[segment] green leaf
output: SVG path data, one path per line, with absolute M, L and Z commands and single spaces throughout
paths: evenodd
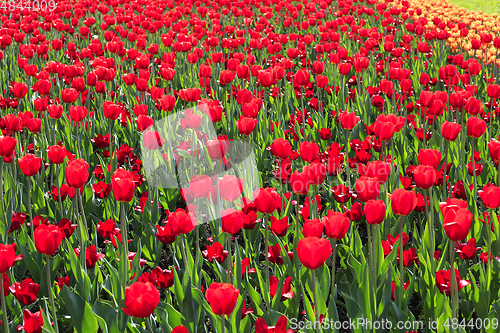
M 71 315 L 71 320 L 75 329 L 79 333 L 94 333 L 98 331 L 99 327 L 97 319 L 91 308 L 89 304 L 83 300 L 80 296 L 74 293 L 67 287 L 63 287 L 60 294 L 65 306 L 65 310 Z
M 96 316 L 99 326 L 104 333 L 120 333 L 117 321 L 118 313 L 109 303 L 98 301 L 93 305 L 92 310 Z

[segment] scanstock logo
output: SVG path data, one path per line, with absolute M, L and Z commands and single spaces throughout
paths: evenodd
M 192 108 L 172 113 L 160 120 L 142 133 L 141 142 L 142 159 L 148 183 L 155 188 L 171 189 L 176 188 L 180 190 L 186 200 L 188 212 L 195 218 L 198 224 L 215 221 L 240 209 L 246 200 L 251 201 L 257 196 L 260 186 L 260 180 L 255 157 L 250 141 L 237 141 L 218 138 L 215 124 L 211 121 L 209 105 L 203 104 Z

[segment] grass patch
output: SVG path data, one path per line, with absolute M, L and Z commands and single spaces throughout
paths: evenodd
M 483 12 L 491 14 L 496 13 L 500 13 L 500 0 L 448 0 L 453 4 L 458 5 L 468 10 L 475 11 L 483 10 Z

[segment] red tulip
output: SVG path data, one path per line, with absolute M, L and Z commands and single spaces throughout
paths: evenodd
M 391 198 L 391 207 L 394 214 L 401 216 L 406 216 L 410 214 L 415 208 L 417 204 L 417 197 L 414 191 L 408 191 L 404 189 L 397 189 L 392 192 Z
M 133 199 L 134 195 L 135 188 L 134 179 L 134 174 L 131 172 L 121 168 L 115 170 L 112 176 L 112 181 L 111 183 L 114 196 L 116 201 L 123 202 L 129 202 Z
M 58 119 L 62 116 L 63 110 L 63 109 L 62 105 L 49 105 L 48 107 L 48 111 L 50 118 L 54 119 Z
M 301 262 L 305 267 L 309 269 L 314 270 L 322 266 L 330 256 L 332 252 L 332 248 L 329 240 L 323 238 L 311 237 L 307 237 L 309 238 L 300 239 L 298 245 L 297 249 L 297 253 Z
M 330 140 L 331 138 L 331 129 L 327 128 L 323 128 L 318 131 L 320 136 L 320 139 L 324 141 Z
M 436 272 L 436 284 L 438 288 L 441 293 L 450 296 L 451 290 L 451 269 L 447 270 L 440 270 Z M 461 279 L 460 273 L 458 269 L 455 269 L 456 282 L 455 285 L 460 290 L 466 286 L 470 284 L 470 281 L 464 280 Z
M 229 142 L 228 142 L 224 140 L 215 139 L 213 140 L 207 140 L 205 144 L 206 144 L 206 148 L 211 159 L 220 160 L 225 156 L 229 149 Z
M 485 132 L 487 128 L 487 125 L 485 121 L 479 118 L 475 117 L 470 117 L 467 121 L 466 126 L 467 124 L 467 132 L 468 136 L 475 138 L 478 138 L 482 136 Z
M 19 161 L 19 166 L 21 170 L 22 173 L 28 177 L 34 176 L 40 169 L 42 165 L 42 159 L 32 154 L 26 154 L 26 155 L 20 158 Z
M 326 175 L 326 168 L 324 164 L 322 163 L 313 163 L 304 167 L 304 172 L 307 172 L 312 185 L 319 185 L 323 182 Z
M 12 244 L 0 244 L 0 274 L 2 274 L 8 271 L 13 265 L 15 261 L 22 259 L 22 255 L 16 256 L 16 244 L 14 243 Z
M 155 235 L 160 242 L 164 244 L 171 244 L 175 242 L 176 238 L 178 235 L 177 226 L 172 223 L 167 222 L 164 226 L 156 225 L 157 231 Z
M 490 209 L 497 209 L 500 205 L 500 187 L 494 185 L 489 183 L 483 187 L 482 191 L 478 191 L 478 193 L 483 202 L 485 206 L 486 207 Z
M 471 226 L 473 215 L 468 209 L 464 208 L 458 209 L 450 209 L 444 217 L 443 222 L 443 228 L 450 240 L 454 241 L 458 241 L 466 238 L 469 232 Z
M 178 326 L 174 328 L 171 333 L 189 333 L 189 332 L 185 326 Z
M 66 88 L 61 91 L 61 98 L 64 103 L 74 103 L 77 99 L 79 95 L 78 91 L 76 89 L 72 88 Z
M 355 186 L 356 192 L 360 201 L 365 202 L 377 198 L 379 194 L 380 190 L 380 185 L 377 178 L 373 178 L 365 176 L 362 176 L 356 180 Z
M 187 88 L 189 89 L 184 89 L 180 90 L 179 95 L 180 98 L 185 101 L 190 102 L 195 102 L 199 100 L 200 100 L 201 93 L 201 89 L 197 88 Z
M 24 306 L 30 305 L 35 302 L 40 289 L 40 285 L 34 282 L 29 278 L 20 282 L 16 282 L 9 288 L 11 292 L 20 303 Z
M 413 174 L 414 179 L 416 186 L 420 188 L 425 190 L 428 189 L 434 185 L 436 181 L 436 171 L 432 166 L 424 165 L 419 165 L 414 169 Z
M 461 129 L 461 125 L 457 123 L 454 123 L 445 121 L 441 126 L 441 133 L 444 139 L 448 141 L 455 141 L 457 138 L 459 134 Z
M 441 161 L 442 157 L 441 153 L 438 150 L 434 149 L 422 149 L 419 151 L 418 158 L 419 164 L 431 166 L 435 169 L 437 169 Z
M 206 175 L 193 175 L 191 179 L 190 180 L 189 190 L 194 197 L 197 198 L 202 198 L 206 197 L 212 185 L 212 181 L 211 178 Z
M 393 137 L 396 127 L 394 123 L 390 122 L 375 121 L 374 128 L 373 127 L 374 132 L 379 139 L 383 141 L 387 141 L 389 140 Z
M 220 195 L 222 199 L 229 202 L 233 202 L 241 196 L 243 189 L 243 179 L 235 177 L 234 175 L 225 174 L 222 178 L 219 178 L 219 189 Z
M 305 69 L 300 69 L 294 74 L 293 79 L 296 84 L 303 87 L 307 85 L 310 81 L 310 73 Z
M 28 92 L 28 86 L 25 84 L 17 82 L 15 82 L 12 87 L 12 92 L 15 98 L 20 99 L 24 98 Z
M 223 249 L 223 245 L 217 242 L 215 242 L 211 245 L 207 245 L 205 250 L 202 251 L 202 252 L 205 258 L 211 263 L 213 263 L 215 259 L 220 265 L 227 257 L 228 253 L 229 252 Z
M 276 138 L 272 143 L 270 147 L 270 150 L 273 155 L 279 158 L 284 159 L 290 156 L 291 152 L 291 146 L 288 140 L 281 138 Z
M 313 62 L 312 67 L 312 72 L 315 74 L 322 74 L 325 68 L 325 64 L 322 62 L 317 60 Z
M 64 147 L 57 145 L 53 145 L 55 146 L 49 146 L 47 149 L 48 157 L 50 162 L 54 164 L 61 164 L 63 163 L 66 156 L 66 150 Z
M 311 220 L 307 219 L 303 225 L 302 232 L 305 238 L 306 237 L 314 237 L 321 238 L 323 234 L 324 225 L 321 223 L 319 219 L 313 219 Z
M 24 330 L 27 333 L 42 333 L 42 328 L 44 324 L 43 316 L 41 312 L 42 311 L 39 311 L 35 313 L 31 313 L 30 310 L 26 309 L 23 312 L 23 321 L 24 325 L 22 327 L 21 325 L 16 329 L 20 330 Z
M 226 85 L 230 83 L 234 80 L 235 76 L 235 74 L 233 71 L 229 70 L 222 70 L 220 73 L 220 79 L 219 81 L 222 86 Z
M 174 283 L 174 275 L 172 270 L 162 269 L 161 268 L 157 266 L 151 273 L 155 280 L 155 284 L 158 288 L 163 289 L 170 288 Z
M 44 225 L 42 224 L 36 228 L 34 235 L 35 243 L 36 248 L 39 253 L 49 255 L 54 255 L 61 243 L 64 237 L 64 235 L 61 231 L 58 226 L 52 225 Z
M 173 110 L 176 103 L 176 99 L 174 96 L 168 95 L 164 95 L 161 100 L 160 103 L 161 109 L 166 112 L 169 112 Z
M 358 164 L 358 170 L 362 176 L 366 176 L 372 178 L 376 178 L 379 184 L 384 184 L 387 180 L 391 171 L 391 166 L 389 163 L 378 160 L 369 162 L 365 169 L 362 164 Z
M 270 226 L 269 226 L 272 233 L 278 237 L 284 237 L 286 234 L 288 229 L 291 224 L 288 224 L 288 217 L 286 216 L 281 219 L 279 219 L 275 218 L 277 217 L 271 216 L 270 221 Z
M 383 221 L 385 217 L 386 212 L 386 208 L 385 204 L 383 200 L 371 200 L 367 201 L 364 208 L 364 212 L 366 217 L 367 222 L 370 224 L 381 224 Z
M 143 143 L 146 149 L 151 150 L 159 150 L 163 145 L 165 141 L 161 136 L 159 132 L 151 130 L 148 130 L 144 132 L 143 137 Z
M 493 140 L 488 143 L 489 153 L 492 160 L 498 163 L 499 161 L 500 163 L 500 141 L 497 140 Z
M 459 253 L 459 255 L 462 259 L 467 260 L 468 260 L 472 259 L 475 255 L 477 251 L 481 249 L 480 247 L 476 247 L 476 240 L 475 238 L 471 238 L 465 243 L 457 242 L 455 252 Z
M 302 160 L 308 162 L 312 162 L 316 160 L 318 158 L 319 154 L 319 145 L 315 143 L 305 141 L 301 143 L 300 148 L 300 156 Z
M 263 70 L 258 73 L 258 80 L 259 84 L 263 87 L 270 87 L 276 83 L 274 80 L 273 73 L 270 71 Z
M 241 135 L 250 135 L 254 130 L 257 124 L 257 119 L 250 118 L 242 116 L 241 115 L 239 119 L 236 123 L 238 130 Z
M 160 300 L 160 294 L 156 287 L 150 282 L 142 283 L 144 282 L 135 282 L 126 288 L 125 293 L 125 308 L 122 309 L 126 315 L 139 318 L 145 318 L 150 316 L 154 311 L 158 305 Z
M 233 235 L 237 233 L 242 229 L 246 215 L 243 211 L 229 208 L 222 211 L 221 215 L 222 225 L 222 231 Z
M 186 234 L 190 232 L 195 228 L 197 221 L 195 217 L 191 213 L 187 213 L 184 209 L 178 208 L 175 212 L 171 213 L 168 218 L 168 223 L 172 223 L 173 229 L 178 234 Z
M 95 245 L 92 245 L 87 248 L 85 253 L 86 267 L 87 269 L 91 269 L 95 267 L 96 263 L 100 260 L 105 257 L 105 254 L 101 253 L 97 253 L 97 249 Z M 80 248 L 78 248 L 74 250 L 78 258 L 80 253 Z
M 276 209 L 280 201 L 280 197 L 275 188 L 270 187 L 268 188 L 262 188 L 254 193 L 254 202 L 257 209 L 260 213 L 267 214 L 272 214 Z
M 490 98 L 499 98 L 500 96 L 500 86 L 496 84 L 489 84 L 487 88 L 487 93 Z
M 83 121 L 83 120 L 88 114 L 88 110 L 86 107 L 82 106 L 71 106 L 69 112 L 71 121 L 77 123 Z
M 122 107 L 119 105 L 109 101 L 107 101 L 103 103 L 103 113 L 105 118 L 111 120 L 116 120 L 121 113 Z
M 16 147 L 17 141 L 16 139 L 10 136 L 0 136 L 0 156 L 3 157 L 7 157 L 12 156 L 13 153 Z
M 153 126 L 154 122 L 154 120 L 150 117 L 146 115 L 142 115 L 142 114 L 138 116 L 136 120 L 137 129 L 141 132 L 142 132 L 148 129 Z
M 295 193 L 304 195 L 308 193 L 309 191 L 310 186 L 312 183 L 307 172 L 300 172 L 296 170 L 292 174 L 290 180 L 290 184 L 293 192 Z
M 339 114 L 340 125 L 342 125 L 342 128 L 346 130 L 352 130 L 358 123 L 360 118 L 353 112 L 343 112 Z
M 237 301 L 240 291 L 231 284 L 225 283 L 220 283 L 212 282 L 209 287 L 205 293 L 205 296 L 212 309 L 213 313 L 217 315 L 230 315 L 233 311 L 236 305 Z
M 473 115 L 477 115 L 479 112 L 483 110 L 483 106 L 481 101 L 480 100 L 473 97 L 470 97 L 467 101 L 465 110 L 467 114 Z
M 68 164 L 65 171 L 66 181 L 69 186 L 75 188 L 80 188 L 85 185 L 89 177 L 89 170 L 88 172 L 89 167 L 88 163 L 83 159 L 72 159 Z
M 338 212 L 334 212 L 330 210 L 327 215 L 322 218 L 322 222 L 325 227 L 325 233 L 328 238 L 335 239 L 339 240 L 344 238 L 350 226 L 350 221 L 346 214 Z

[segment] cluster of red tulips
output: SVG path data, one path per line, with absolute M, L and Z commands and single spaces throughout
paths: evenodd
M 462 51 L 470 49 L 451 36 L 471 26 L 467 23 L 427 16 L 405 0 L 203 1 L 139 1 L 62 1 L 42 12 L 21 6 L 0 8 L 0 262 L 1 332 L 157 333 L 235 332 L 247 333 L 344 332 L 329 324 L 350 321 L 439 322 L 439 330 L 425 325 L 423 332 L 497 332 L 500 315 L 500 228 L 497 211 L 500 206 L 500 90 L 497 63 Z M 500 45 L 496 27 L 480 36 L 473 49 L 486 51 Z M 377 328 L 355 327 L 352 332 L 386 332 Z M 318 323 L 312 328 L 298 327 L 297 322 Z M 394 326 L 391 332 L 416 332 Z

